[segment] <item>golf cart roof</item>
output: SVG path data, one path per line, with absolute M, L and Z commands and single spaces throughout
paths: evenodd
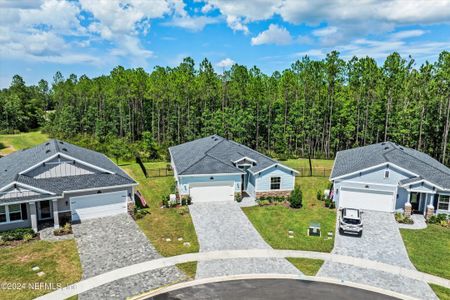
M 360 213 L 358 209 L 348 208 L 344 208 L 343 211 L 343 216 L 344 218 L 355 219 L 360 219 Z

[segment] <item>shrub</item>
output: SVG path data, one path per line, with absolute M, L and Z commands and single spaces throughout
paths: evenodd
M 407 218 L 404 214 L 400 213 L 396 213 L 395 216 L 395 218 L 398 223 L 407 224 L 412 224 L 414 223 L 412 219 L 408 217 Z
M 235 198 L 234 196 L 235 200 L 236 201 L 239 203 L 242 201 L 242 194 L 240 193 L 235 193 Z
M 441 220 L 440 225 L 444 227 L 448 227 L 448 221 L 444 220 Z
M 316 199 L 320 201 L 323 200 L 321 191 L 319 191 L 321 190 L 317 191 L 316 197 L 318 198 Z
M 290 197 L 289 198 L 290 206 L 293 208 L 301 208 L 302 206 L 302 192 L 297 186 L 291 193 Z
M 29 233 L 27 233 L 23 235 L 23 240 L 26 242 L 31 241 L 29 240 L 33 239 L 33 235 Z
M 447 215 L 445 214 L 437 214 L 439 215 L 434 215 L 429 218 L 428 223 L 431 224 L 443 224 L 443 222 L 447 222 Z
M 266 206 L 272 204 L 267 200 L 259 200 L 258 203 L 259 206 Z
M 332 209 L 336 208 L 335 207 L 335 201 L 334 203 L 331 199 L 330 201 L 329 208 Z
M 0 233 L 0 239 L 4 241 L 10 241 L 19 240 L 23 240 L 25 235 L 28 234 L 32 236 L 33 237 L 36 235 L 32 228 L 19 228 L 17 229 L 11 230 Z
M 189 194 L 186 198 L 187 200 L 187 205 L 191 205 L 192 203 L 192 198 Z
M 162 198 L 162 205 L 167 208 L 171 207 L 170 206 L 169 199 L 170 201 L 170 196 L 168 195 L 163 195 Z
M 181 205 L 184 206 L 188 203 L 187 202 L 186 198 L 183 197 L 181 200 Z
M 138 209 L 137 211 L 136 209 L 134 215 L 135 219 L 141 219 L 145 217 L 145 215 L 150 214 L 150 212 L 148 210 L 144 209 Z
M 325 199 L 325 207 L 330 207 L 331 203 L 331 200 L 329 199 Z
M 72 233 L 72 228 L 70 223 L 66 223 L 64 226 L 54 230 L 54 235 L 58 236 L 70 234 Z

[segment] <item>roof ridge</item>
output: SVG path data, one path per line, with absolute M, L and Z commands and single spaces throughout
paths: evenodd
M 399 153 L 404 153 L 404 154 L 417 160 L 438 171 L 444 174 L 449 175 L 450 175 L 450 172 L 445 172 L 440 169 L 439 169 L 432 165 L 417 157 L 409 154 L 401 150 L 397 149 L 395 150 L 402 151 Z M 435 159 L 433 158 L 427 154 L 423 152 L 419 152 L 429 156 L 431 159 Z M 417 151 L 417 150 L 407 147 L 402 147 L 412 150 Z
M 277 163 L 279 162 L 275 160 L 260 152 L 249 147 L 244 145 L 231 140 L 227 140 L 230 142 L 235 144 L 240 147 L 248 149 L 251 151 L 257 152 L 257 153 L 266 158 L 274 162 L 278 162 Z

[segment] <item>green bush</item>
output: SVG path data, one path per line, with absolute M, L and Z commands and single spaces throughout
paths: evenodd
M 189 194 L 186 199 L 187 199 L 187 205 L 191 205 L 192 203 L 192 198 Z
M 395 218 L 398 223 L 407 224 L 412 224 L 414 223 L 412 219 L 408 217 L 407 217 L 402 213 L 396 213 L 395 216 Z
M 258 205 L 261 206 L 266 206 L 272 204 L 267 200 L 261 200 L 261 198 L 258 202 Z
M 448 218 L 446 214 L 437 214 L 439 215 L 434 215 L 429 218 L 428 223 L 431 224 L 443 224 L 443 222 L 447 222 L 447 218 Z
M 302 192 L 297 186 L 291 193 L 290 197 L 289 198 L 290 206 L 293 208 L 301 208 L 302 206 Z
M 331 203 L 331 200 L 327 198 L 325 200 L 325 207 L 330 207 Z
M 331 209 L 334 209 L 335 207 L 335 201 L 334 203 L 331 199 L 330 202 L 329 208 Z
M 187 204 L 187 199 L 186 198 L 182 198 L 181 201 L 181 205 L 184 206 Z
M 320 190 L 318 191 L 317 192 L 316 197 L 318 198 L 316 199 L 320 201 L 323 200 L 322 195 L 323 195 Z
M 242 194 L 240 193 L 235 193 L 235 198 L 234 196 L 235 200 L 236 201 L 239 203 L 242 201 Z
M 170 206 L 169 199 L 170 201 L 170 196 L 168 195 L 163 195 L 162 198 L 162 205 L 167 208 L 171 207 Z
M 33 239 L 36 235 L 32 228 L 19 228 L 17 229 L 11 230 L 3 232 L 0 233 L 0 239 L 4 241 L 6 241 L 23 240 L 25 235 L 31 235 Z

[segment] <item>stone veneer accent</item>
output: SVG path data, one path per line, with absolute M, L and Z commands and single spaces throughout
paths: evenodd
M 256 198 L 258 199 L 262 197 L 272 196 L 283 197 L 289 197 L 291 193 L 291 191 L 267 191 L 263 192 L 256 192 Z
M 411 203 L 407 202 L 406 204 L 405 202 L 404 213 L 406 217 L 410 217 L 411 215 L 412 210 L 412 206 Z
M 426 208 L 426 213 L 425 217 L 427 221 L 433 214 L 434 216 L 434 206 L 432 205 L 428 205 Z

